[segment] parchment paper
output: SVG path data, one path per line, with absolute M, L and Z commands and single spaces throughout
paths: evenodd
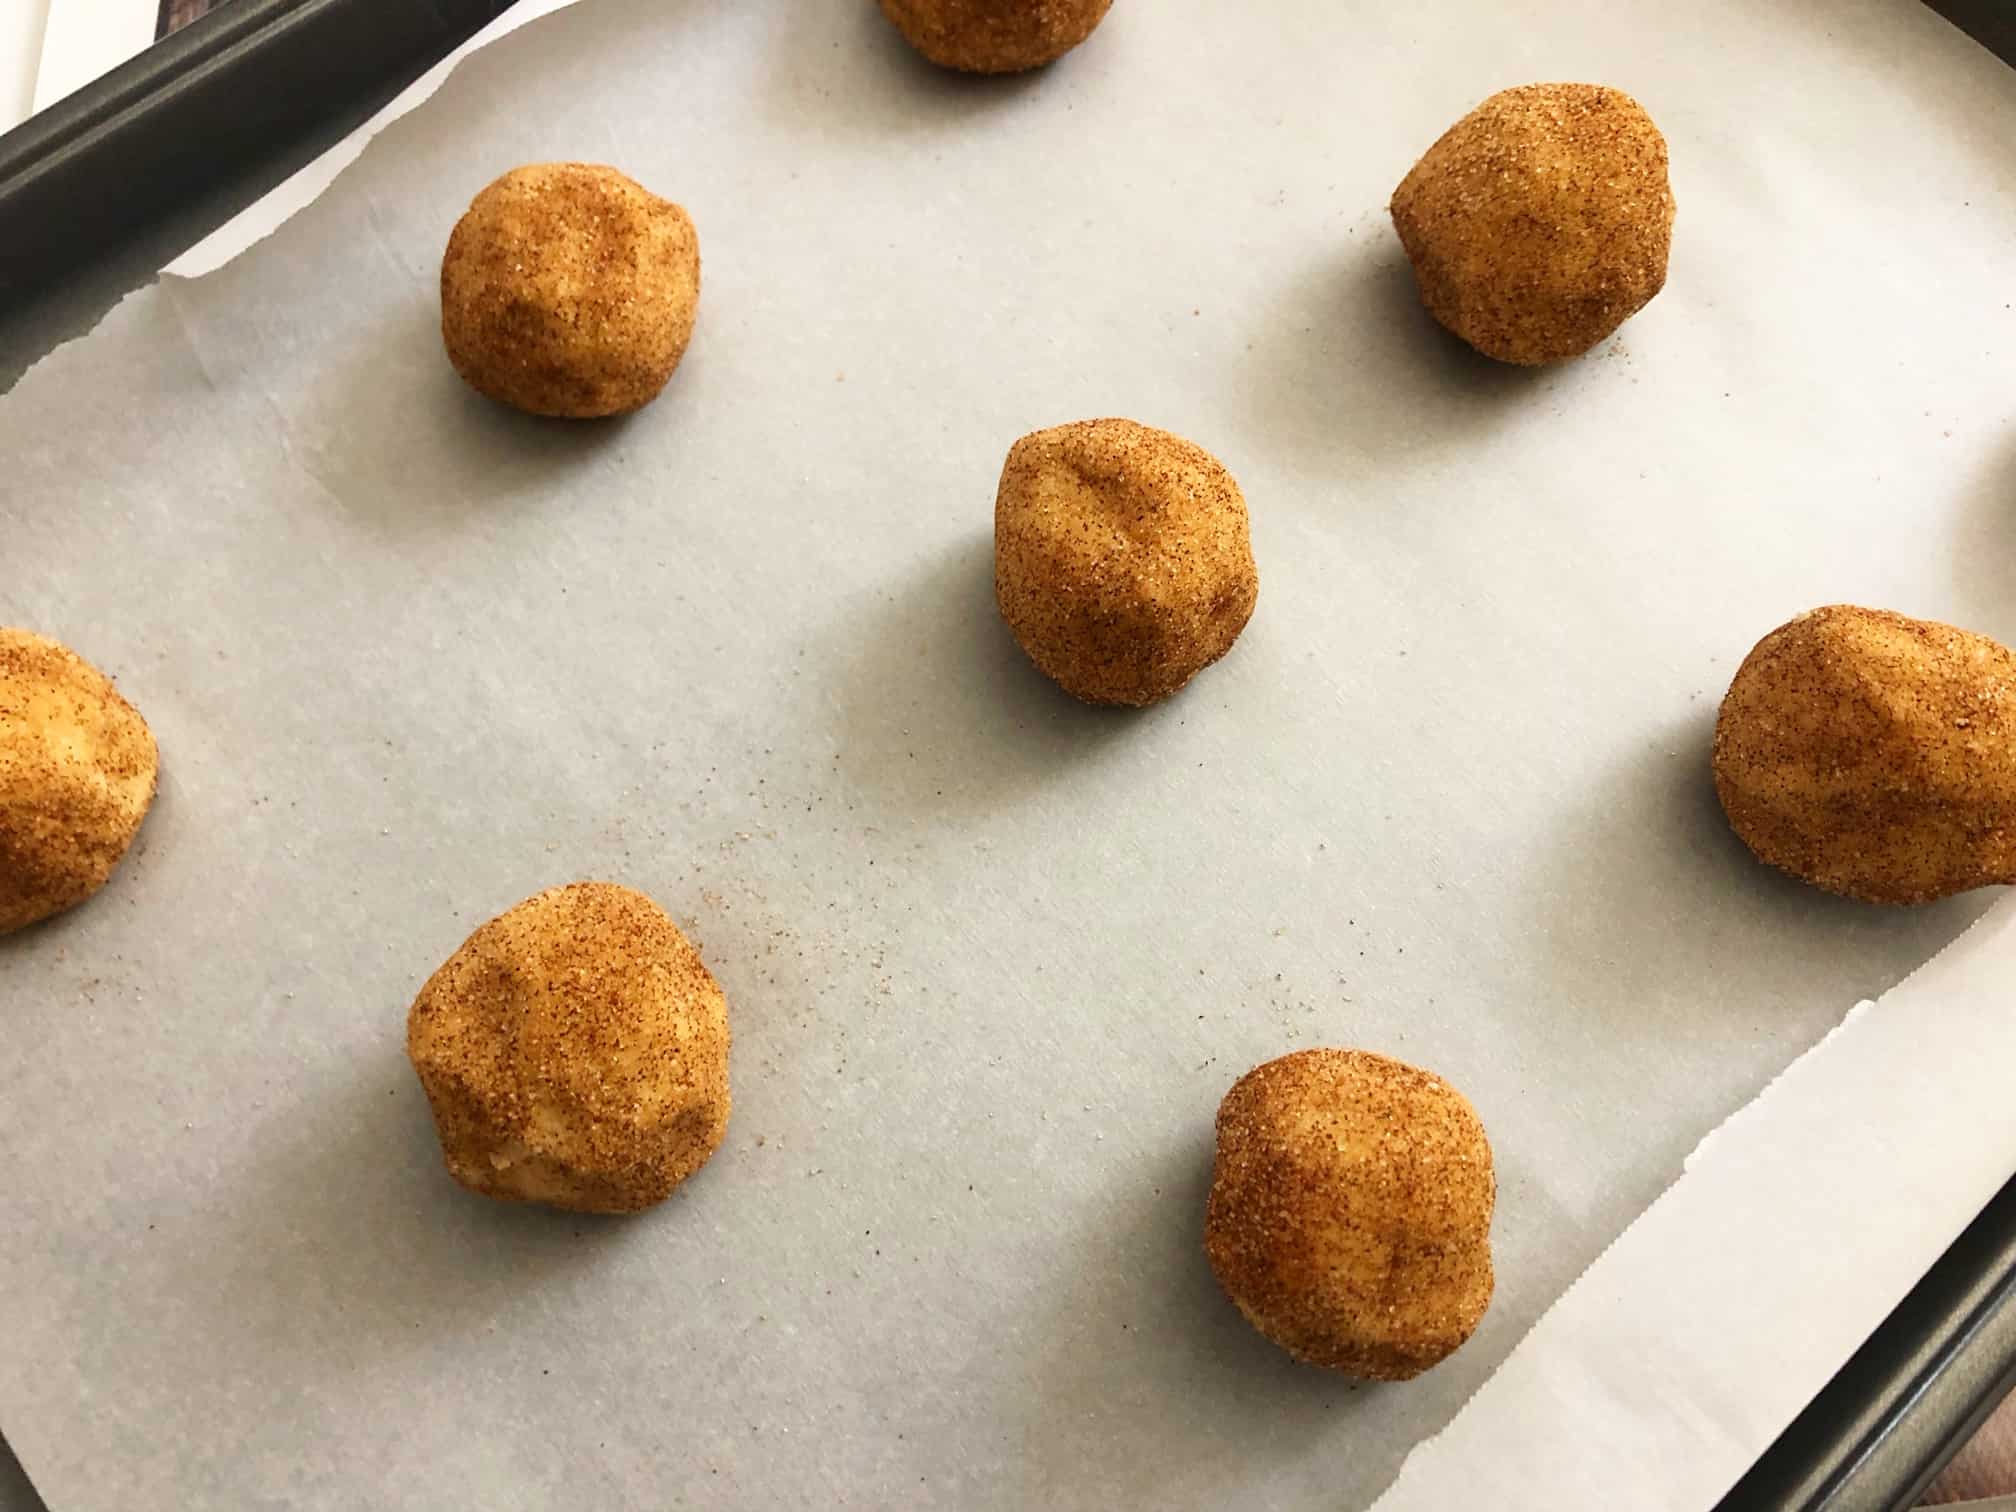
M 1837 1021 L 1955 935 L 1985 900 L 1890 913 L 1830 900 L 1762 871 L 1725 832 L 1706 778 L 1706 736 L 1726 677 L 1759 634 L 1815 602 L 1863 600 L 2016 636 L 2002 369 L 2016 80 L 1914 4 L 1468 7 L 1121 5 L 1090 46 L 1036 79 L 970 82 L 917 64 L 866 5 L 597 0 L 480 52 L 306 211 L 219 273 L 142 292 L 0 401 L 0 617 L 60 635 L 112 670 L 161 738 L 164 788 L 136 854 L 90 908 L 0 946 L 12 1055 L 1 1064 L 0 1421 L 52 1506 L 1366 1505 L 1724 1118 Z M 689 924 L 731 997 L 736 1121 L 709 1169 L 656 1214 L 615 1223 L 488 1205 L 448 1183 L 400 1039 L 411 993 L 472 926 L 538 887 L 584 875 L 643 886 Z M 1498 1299 L 1471 1345 L 1411 1386 L 1361 1389 L 1290 1364 L 1219 1299 L 1197 1246 L 1216 1099 L 1255 1060 L 1311 1043 L 1355 1043 L 1435 1067 L 1477 1102 L 1499 1158 Z M 1672 141 L 1680 216 L 1670 288 L 1602 354 L 1540 375 L 1488 367 L 1425 322 L 1382 212 L 1392 184 L 1439 131 L 1494 87 L 1550 76 L 1599 78 L 1637 93 Z M 999 457 L 1025 429 L 1115 411 L 1193 435 L 1229 462 L 1252 501 L 1262 602 L 1238 649 L 1177 701 L 1138 717 L 1077 708 L 1026 666 L 991 611 L 988 528 Z M 607 427 L 527 422 L 465 394 L 439 354 L 433 279 L 445 233 L 475 188 L 519 160 L 610 159 L 694 212 L 707 265 L 699 335 L 660 404 Z

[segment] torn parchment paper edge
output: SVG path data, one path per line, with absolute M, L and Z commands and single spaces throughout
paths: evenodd
M 577 0 L 516 0 L 513 5 L 418 78 L 365 123 L 169 263 L 163 272 L 191 279 L 216 270 L 276 230 L 301 209 L 314 201 L 363 151 L 373 137 L 429 99 L 466 57 L 534 20 L 574 4 Z
M 1700 1512 L 1728 1491 L 1908 1292 L 2016 1169 L 2016 1132 L 2000 1070 L 2016 1052 L 2016 1016 L 2008 1012 L 2007 964 L 2016 946 L 2016 898 L 2004 898 L 1958 939 L 1875 1003 L 1865 1003 L 1696 1146 L 1679 1177 L 1560 1297 L 1440 1435 L 1418 1444 L 1373 1512 L 1419 1512 L 1470 1504 L 1488 1485 L 1493 1506 L 1534 1510 L 1617 1503 Z M 1934 1146 L 1951 1152 L 1938 1192 L 1915 1180 Z M 1936 1079 L 1923 1061 L 1934 1016 L 1944 1050 Z M 1715 1407 L 1732 1396 L 1730 1381 L 1743 1382 L 1748 1410 L 1739 1420 Z M 1618 1359 L 1657 1363 L 1618 1370 Z

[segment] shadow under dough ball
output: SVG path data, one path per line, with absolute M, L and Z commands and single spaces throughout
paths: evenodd
M 609 1214 L 638 1211 L 660 1202 L 707 1161 L 724 1135 L 731 1107 L 728 1077 L 729 1033 L 724 996 L 693 946 L 648 896 L 611 883 L 577 883 L 538 894 L 477 929 L 423 987 L 408 1015 L 407 1051 L 429 1100 L 449 1171 L 461 1184 L 485 1196 Z
M 692 334 L 700 288 L 700 262 L 696 230 L 682 207 L 655 196 L 615 169 L 586 163 L 528 165 L 508 172 L 480 192 L 451 233 L 441 268 L 442 334 L 454 369 L 478 392 L 521 410 L 555 418 L 595 418 L 633 411 L 656 397 L 678 366 Z
M 1665 139 L 1640 105 L 1620 90 L 1585 84 L 1536 84 L 1495 93 L 1443 135 L 1397 187 L 1389 211 L 1414 271 L 1423 303 L 1436 320 L 1485 355 L 1510 363 L 1532 366 L 1576 357 L 1592 349 L 1659 293 L 1665 281 L 1675 209 Z
M 59 643 L 24 630 L 0 628 L 0 935 L 22 929 L 84 901 L 102 887 L 136 835 L 152 803 L 158 775 L 158 750 L 147 724 L 101 671 Z
M 988 74 L 1020 72 L 1048 65 L 1087 39 L 1106 14 L 1113 0 L 879 0 L 884 14 L 916 49 L 935 64 L 963 71 Z
M 1126 419 L 1103 419 L 1064 425 L 1025 436 L 1010 449 L 1000 481 L 995 516 L 996 603 L 1017 640 L 1039 668 L 1074 696 L 1091 703 L 1144 706 L 1174 693 L 1229 650 L 1254 612 L 1258 585 L 1245 501 L 1233 477 L 1215 457 L 1187 440 Z
M 1877 903 L 1919 904 L 1985 885 L 2016 882 L 2016 653 L 1983 635 L 1886 611 L 1839 605 L 1812 610 L 1765 636 L 1742 662 L 1720 707 L 1711 759 L 1718 796 L 1735 832 L 1760 859 L 1831 892 Z
M 1218 1282 L 1253 1326 L 1300 1361 L 1370 1380 L 1407 1380 L 1439 1362 L 1470 1338 L 1489 1305 L 1494 1286 L 1489 1233 L 1496 1195 L 1491 1147 L 1476 1113 L 1460 1093 L 1432 1074 L 1372 1053 L 1312 1048 L 1266 1062 L 1243 1076 L 1225 1097 L 1217 1115 L 1217 1157 L 1205 1223 L 1205 1250 Z

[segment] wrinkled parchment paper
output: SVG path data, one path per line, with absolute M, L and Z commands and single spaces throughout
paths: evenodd
M 1714 702 L 1755 638 L 1813 603 L 1867 601 L 2016 636 L 2003 288 L 2016 215 L 2016 79 L 1913 3 L 1471 6 L 1121 4 L 1089 46 L 1037 78 L 972 82 L 918 64 L 865 4 L 593 0 L 482 50 L 277 233 L 207 277 L 144 290 L 0 399 L 0 618 L 63 637 L 112 671 L 161 738 L 163 791 L 136 853 L 91 907 L 0 946 L 0 1143 L 9 1213 L 0 1228 L 0 1422 L 54 1509 L 149 1506 L 1367 1506 L 1678 1170 L 1695 1144 L 1840 1020 L 1953 938 L 1987 899 L 1893 913 L 1830 900 L 1761 870 L 1725 831 L 1705 774 Z M 485 1204 L 447 1181 L 400 1040 L 412 992 L 472 926 L 537 888 L 583 875 L 642 886 L 692 929 L 731 997 L 737 1105 L 727 1146 L 655 1214 L 616 1223 Z M 1412 1385 L 1358 1388 L 1290 1364 L 1218 1297 L 1197 1245 L 1216 1099 L 1255 1060 L 1314 1043 L 1359 1044 L 1435 1067 L 1478 1104 L 1499 1159 L 1498 1299 L 1471 1345 Z M 1418 151 L 1488 91 L 1537 78 L 1598 78 L 1638 94 L 1672 141 L 1680 215 L 1670 287 L 1608 347 L 1566 370 L 1522 374 L 1476 361 L 1420 315 L 1382 207 Z M 1028 668 L 991 611 L 988 529 L 1000 455 L 1028 428 L 1108 412 L 1172 427 L 1221 454 L 1250 496 L 1263 593 L 1240 647 L 1178 700 L 1138 717 L 1077 708 Z M 502 413 L 463 391 L 439 353 L 434 277 L 446 231 L 477 187 L 520 160 L 611 160 L 693 211 L 707 271 L 696 343 L 663 400 L 628 422 L 571 428 Z M 1929 1001 L 1900 1048 L 1931 1100 L 1974 1045 Z M 1925 1166 L 1950 1215 L 1980 1206 L 2007 1157 Z M 1871 1299 L 1816 1272 L 1811 1307 L 1854 1334 Z M 1749 1379 L 1703 1411 L 1754 1437 Z M 1637 1347 L 1610 1362 L 1621 1380 L 1660 1378 Z

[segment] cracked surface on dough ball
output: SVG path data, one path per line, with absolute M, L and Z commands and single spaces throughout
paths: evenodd
M 1205 1225 L 1206 1254 L 1223 1289 L 1255 1328 L 1301 1361 L 1367 1379 L 1406 1380 L 1439 1362 L 1471 1337 L 1495 1288 L 1489 1234 L 1496 1195 L 1491 1147 L 1475 1111 L 1456 1089 L 1429 1073 L 1379 1055 L 1349 1050 L 1311 1048 L 1264 1063 L 1242 1077 L 1224 1098 L 1217 1117 L 1217 1154 Z
M 681 361 L 694 327 L 700 286 L 700 261 L 695 226 L 681 207 L 650 193 L 612 167 L 579 163 L 525 165 L 506 173 L 480 192 L 450 234 L 441 269 L 442 336 L 455 371 L 479 393 L 532 414 L 565 418 L 595 418 L 636 410 L 658 395 Z
M 1665 139 L 1639 104 L 1619 90 L 1589 84 L 1536 84 L 1495 93 L 1443 135 L 1399 184 L 1390 202 L 1392 220 L 1414 270 L 1422 302 L 1436 320 L 1482 353 L 1510 364 L 1536 365 L 1574 358 L 1596 346 L 1661 291 L 1665 281 L 1675 209 Z
M 1760 859 L 1829 891 L 1876 903 L 1921 903 L 1984 885 L 2016 881 L 2016 654 L 1987 636 L 1886 611 L 1837 604 L 1809 612 L 1764 636 L 1739 668 L 1719 710 L 1712 761 L 1717 794 L 1734 830 Z
M 542 892 L 478 928 L 425 985 L 408 1014 L 408 1054 L 428 1096 L 449 1171 L 463 1186 L 487 1196 L 604 1213 L 633 1212 L 659 1203 L 707 1161 L 723 1137 L 730 1112 L 728 1023 L 724 996 L 692 945 L 651 898 L 613 883 L 579 883 Z
M 1142 706 L 1169 696 L 1229 650 L 1254 612 L 1258 586 L 1244 498 L 1225 466 L 1201 447 L 1172 434 L 1123 419 L 1103 419 L 1058 426 L 1023 437 L 1008 454 L 997 494 L 995 534 L 996 603 L 1018 641 L 1037 666 L 1072 694 L 1090 703 Z
M 882 12 L 920 53 L 940 66 L 976 73 L 1018 72 L 1045 66 L 1085 41 L 1110 9 L 1111 0 L 880 0 Z
M 102 887 L 136 835 L 153 801 L 158 775 L 158 751 L 148 725 L 101 671 L 60 643 L 22 629 L 0 628 L 0 935 L 16 931 L 85 901 Z

